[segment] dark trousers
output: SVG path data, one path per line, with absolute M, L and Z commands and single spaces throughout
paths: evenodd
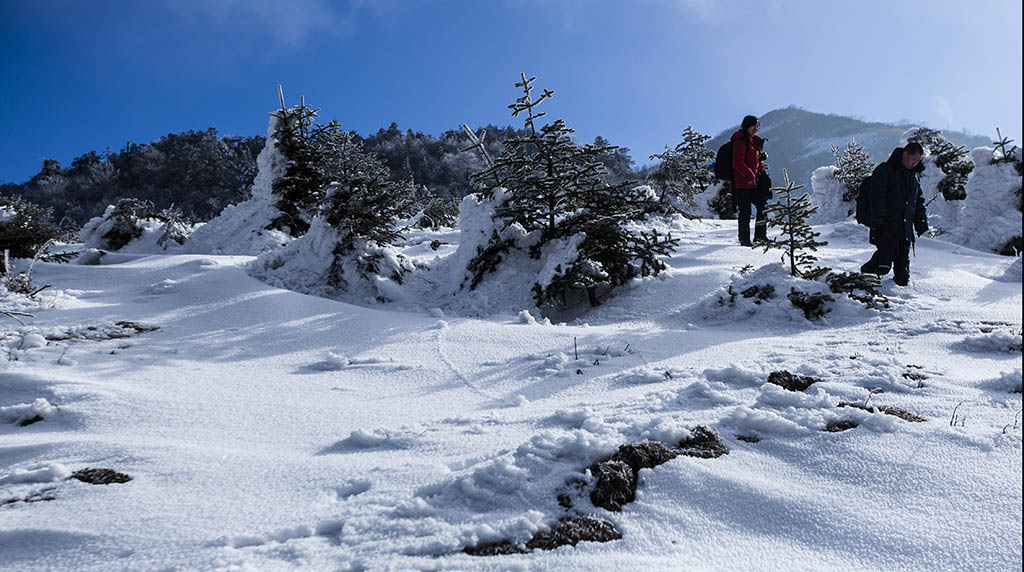
M 765 209 L 766 201 L 756 189 L 733 189 L 733 195 L 738 211 L 738 228 L 739 242 L 744 245 L 750 244 L 750 222 L 752 205 L 756 208 L 754 240 L 758 242 L 766 240 L 766 231 L 767 225 Z
M 875 239 L 876 251 L 872 256 L 861 268 L 862 273 L 876 274 L 880 277 L 886 275 L 892 268 L 894 275 L 894 280 L 897 285 L 905 286 L 909 283 L 910 267 L 910 242 L 907 238 L 902 220 L 886 220 L 881 226 L 873 231 Z

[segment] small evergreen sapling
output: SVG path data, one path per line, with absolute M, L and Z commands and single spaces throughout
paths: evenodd
M 610 186 L 603 180 L 606 170 L 600 158 L 617 147 L 588 144 L 581 147 L 572 140 L 573 131 L 562 118 L 538 128 L 537 121 L 546 114 L 535 109 L 555 93 L 546 89 L 534 100 L 532 82 L 537 78 L 521 75 L 521 81 L 514 84 L 524 92 L 510 107 L 513 117 L 524 114 L 524 133 L 507 139 L 502 154 L 486 169 L 472 176 L 474 183 L 485 187 L 484 196 L 491 199 L 497 186 L 506 188 L 504 200 L 495 210 L 495 218 L 502 229 L 518 224 L 526 233 L 537 232 L 540 238 L 530 246 L 529 255 L 539 259 L 545 246 L 557 240 L 581 239 L 576 245 L 578 257 L 568 267 L 558 266 L 550 284 L 535 284 L 533 289 L 537 305 L 551 304 L 566 305 L 574 298 L 573 292 L 585 292 L 591 305 L 599 305 L 610 290 L 634 277 L 656 274 L 665 268 L 658 256 L 668 254 L 679 241 L 669 236 L 632 230 L 627 225 L 655 208 L 655 199 L 631 181 Z M 467 265 L 472 274 L 470 288 L 475 288 L 486 274 L 496 269 L 515 243 L 495 230 L 489 241 Z
M 334 249 L 329 281 L 332 286 L 344 289 L 345 283 L 343 264 L 346 259 L 355 256 L 358 271 L 365 280 L 378 272 L 384 255 L 378 248 L 389 245 L 401 238 L 401 230 L 396 227 L 396 219 L 408 209 L 415 191 L 412 180 L 394 182 L 390 178 L 390 171 L 374 156 L 364 152 L 353 134 L 334 128 L 319 131 L 316 137 L 320 156 L 321 168 L 331 181 L 324 189 L 324 198 L 319 202 L 317 214 L 337 232 L 337 243 Z M 396 274 L 391 278 L 400 283 L 402 277 Z
M 767 224 L 773 228 L 778 228 L 782 231 L 779 236 L 767 239 L 764 244 L 765 252 L 774 247 L 783 250 L 782 263 L 789 263 L 791 276 L 816 280 L 828 272 L 828 268 L 812 266 L 818 259 L 812 254 L 819 246 L 823 246 L 828 243 L 815 240 L 821 233 L 814 232 L 807 220 L 818 208 L 812 205 L 806 193 L 794 198 L 794 191 L 801 189 L 804 185 L 797 185 L 789 179 L 788 172 L 784 171 L 786 186 L 772 189 L 776 192 L 776 202 L 767 206 Z
M 13 195 L 0 196 L 0 252 L 9 251 L 11 258 L 31 258 L 51 239 L 57 238 L 60 230 L 49 223 L 52 210 L 38 205 L 19 196 Z M 7 272 L 6 266 L 0 262 L 0 272 Z
M 111 250 L 118 250 L 137 238 L 141 237 L 144 231 L 142 221 L 154 215 L 154 207 L 151 201 L 132 198 L 125 198 L 118 201 L 111 213 L 105 219 L 113 223 L 110 228 L 101 238 L 105 247 Z
M 305 104 L 304 97 L 299 105 L 287 108 L 281 95 L 281 109 L 270 113 L 278 119 L 277 127 L 272 136 L 288 161 L 286 173 L 272 183 L 272 193 L 277 199 L 275 206 L 281 214 L 272 221 L 267 228 L 288 231 L 294 236 L 299 236 L 307 231 L 317 203 L 323 199 L 325 185 L 330 182 L 323 170 L 321 155 L 316 139 L 323 136 L 324 130 L 330 131 L 338 128 L 333 122 L 327 127 L 315 126 L 319 110 Z
M 173 205 L 162 211 L 156 215 L 157 219 L 162 221 L 164 225 L 161 230 L 161 235 L 157 241 L 157 245 L 165 249 L 173 242 L 180 245 L 185 243 L 191 235 L 192 227 L 189 225 L 180 209 Z
M 712 137 L 695 131 L 692 126 L 688 125 L 682 135 L 683 140 L 671 150 L 666 144 L 664 153 L 651 155 L 649 159 L 661 159 L 660 163 L 647 178 L 659 192 L 659 206 L 665 213 L 674 211 L 690 218 L 695 218 L 684 209 L 695 209 L 697 205 L 693 197 L 703 192 L 713 183 L 714 176 L 708 164 L 716 158 L 716 153 L 704 145 Z
M 835 173 L 836 178 L 840 180 L 844 186 L 843 201 L 851 204 L 857 199 L 862 179 L 872 174 L 874 167 L 871 157 L 864 147 L 852 139 L 843 149 L 839 149 L 835 145 L 831 145 L 831 150 L 835 158 L 835 165 L 838 169 Z
M 939 131 L 923 127 L 914 129 L 912 134 L 908 138 L 908 142 L 917 142 L 924 146 L 935 159 L 935 165 L 942 171 L 945 176 L 938 184 L 938 189 L 946 200 L 962 200 L 966 198 L 966 186 L 969 174 L 973 171 L 974 165 L 965 146 L 956 146 Z

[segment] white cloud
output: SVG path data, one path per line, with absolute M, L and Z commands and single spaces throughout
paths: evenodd
M 184 2 L 172 0 L 165 0 L 165 5 L 184 16 L 204 20 L 223 30 L 225 35 L 232 36 L 245 33 L 262 35 L 270 45 L 277 47 L 297 47 L 314 34 L 328 31 L 343 32 L 351 29 L 353 24 L 338 8 L 345 5 L 327 0 L 213 0 L 194 2 Z

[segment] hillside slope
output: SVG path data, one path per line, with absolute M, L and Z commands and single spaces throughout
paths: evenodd
M 893 148 L 899 145 L 901 134 L 914 125 L 893 125 L 875 122 L 867 122 L 844 116 L 816 113 L 796 108 L 785 108 L 771 111 L 760 116 L 761 126 L 760 135 L 768 140 L 765 148 L 769 157 L 768 162 L 773 182 L 778 185 L 783 181 L 783 169 L 787 170 L 791 179 L 809 189 L 811 174 L 817 167 L 834 164 L 834 157 L 830 150 L 831 143 L 841 148 L 853 138 L 869 152 L 876 163 L 887 159 Z M 957 145 L 966 145 L 969 150 L 979 146 L 991 145 L 992 140 L 985 136 L 972 135 L 951 131 L 943 134 Z M 738 125 L 722 132 L 708 142 L 707 147 L 717 150 L 738 129 Z

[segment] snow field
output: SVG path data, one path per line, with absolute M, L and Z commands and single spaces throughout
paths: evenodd
M 394 304 L 363 307 L 291 292 L 256 281 L 245 272 L 251 256 L 190 255 L 120 256 L 94 266 L 41 264 L 38 280 L 54 285 L 25 325 L 5 321 L 0 339 L 7 359 L 0 373 L 0 501 L 0 513 L 0 568 L 264 570 L 783 569 L 798 560 L 808 569 L 1005 569 L 1021 565 L 1021 430 L 1012 426 L 1020 404 L 1020 282 L 1003 280 L 1019 262 L 928 239 L 918 242 L 908 289 L 882 281 L 892 308 L 872 311 L 841 295 L 823 320 L 809 323 L 784 297 L 794 282 L 777 267 L 777 254 L 736 247 L 734 222 L 674 220 L 666 225 L 683 239 L 664 276 L 635 282 L 607 304 L 568 324 L 545 322 L 523 300 L 505 295 L 515 287 L 512 276 L 491 276 L 471 302 L 441 300 L 426 281 L 407 285 L 409 296 Z M 524 541 L 565 514 L 555 495 L 591 478 L 581 471 L 625 443 L 648 439 L 674 445 L 700 424 L 717 431 L 731 452 L 717 459 L 680 458 L 641 472 L 637 499 L 615 514 L 591 506 L 584 493 L 575 510 L 608 518 L 624 536 L 619 541 L 496 557 L 463 555 L 463 546 L 502 540 Z M 830 243 L 818 252 L 824 264 L 849 272 L 870 255 L 862 227 L 840 223 L 817 228 Z M 401 251 L 413 260 L 441 267 L 459 249 L 451 233 L 415 232 Z M 728 284 L 772 283 L 780 295 L 757 305 L 746 298 L 731 308 L 717 303 Z M 99 486 L 63 479 L 86 466 L 112 468 L 132 475 L 129 483 Z M 777 369 L 822 379 L 804 392 L 794 393 L 764 382 Z M 914 424 L 882 412 L 837 406 L 840 401 L 901 408 L 928 420 Z M 152 332 L 114 328 L 119 320 L 160 327 Z M 839 419 L 860 424 L 838 434 L 821 431 Z M 36 410 L 44 419 L 22 428 L 15 421 Z M 434 236 L 449 243 L 436 251 L 424 246 Z

